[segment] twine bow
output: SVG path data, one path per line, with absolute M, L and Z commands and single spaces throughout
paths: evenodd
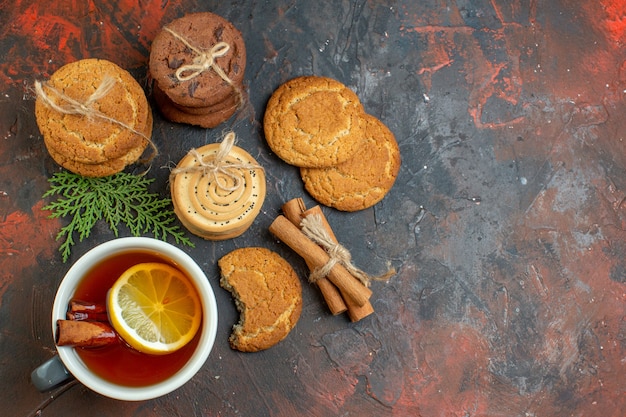
M 215 59 L 224 56 L 230 49 L 230 45 L 225 42 L 219 42 L 213 46 L 210 50 L 204 51 L 192 45 L 183 36 L 166 27 L 164 29 L 180 41 L 187 47 L 197 54 L 193 59 L 193 63 L 184 65 L 177 69 L 175 73 L 178 80 L 182 82 L 191 80 L 206 71 L 212 69 L 226 82 L 231 86 L 233 83 L 224 71 L 215 63 Z M 190 74 L 185 75 L 186 72 Z
M 209 177 L 209 182 L 214 181 L 220 189 L 230 192 L 238 190 L 242 185 L 242 181 L 236 171 L 240 169 L 264 169 L 261 166 L 247 163 L 232 163 L 226 159 L 232 149 L 236 138 L 235 133 L 231 131 L 225 135 L 220 145 L 216 154 L 212 157 L 206 159 L 195 148 L 190 150 L 189 152 L 199 164 L 180 168 L 175 168 L 171 171 L 171 175 L 176 175 L 182 173 L 192 173 L 199 172 Z M 224 177 L 231 180 L 233 185 L 229 186 L 227 181 Z
M 302 219 L 300 226 L 302 231 L 307 237 L 320 246 L 328 253 L 330 259 L 325 265 L 312 271 L 309 277 L 309 281 L 313 283 L 322 278 L 328 276 L 331 270 L 336 264 L 340 264 L 364 285 L 368 288 L 372 280 L 387 280 L 395 273 L 395 269 L 391 269 L 386 273 L 378 277 L 372 277 L 352 264 L 351 255 L 349 251 L 343 246 L 335 242 L 326 230 L 319 215 L 309 215 Z

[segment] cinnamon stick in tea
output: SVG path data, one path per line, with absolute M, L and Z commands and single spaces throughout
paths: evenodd
M 316 283 L 330 311 L 334 316 L 345 312 L 348 308 L 338 288 L 329 280 L 325 277 L 317 279 Z M 299 227 L 300 222 L 302 219 L 302 215 L 306 210 L 303 200 L 300 198 L 296 198 L 289 201 L 282 206 L 282 210 L 284 215 L 290 222 Z M 308 269 L 313 269 L 311 265 L 307 262 Z
M 102 313 L 106 313 L 106 305 L 75 299 L 71 299 L 68 305 L 68 310 L 74 312 L 85 312 Z
M 86 320 L 108 322 L 108 317 L 105 304 L 96 304 L 80 300 L 72 299 L 69 303 L 68 310 L 65 317 L 69 320 Z
M 302 257 L 309 265 L 315 269 L 323 267 L 331 260 L 326 251 L 308 238 L 292 223 L 284 215 L 279 215 L 269 227 L 270 232 Z M 327 278 L 341 290 L 346 297 L 352 299 L 357 305 L 362 306 L 367 302 L 372 293 L 370 289 L 364 286 L 359 282 L 353 279 L 352 275 L 340 264 L 335 264 L 329 272 Z
M 354 322 L 358 321 L 374 312 L 372 304 L 368 301 L 362 305 L 357 305 L 350 297 L 343 297 L 347 308 L 348 315 L 351 321 Z M 310 215 L 317 215 L 321 220 L 322 225 L 335 245 L 339 243 L 320 206 L 315 206 L 302 213 L 301 217 L 305 218 Z M 354 281 L 358 281 L 355 277 Z
M 119 343 L 119 339 L 117 334 L 114 330 L 108 323 L 96 321 L 57 320 L 56 344 L 59 346 L 69 346 L 91 348 L 106 346 Z
M 103 313 L 81 312 L 73 312 L 69 311 L 66 313 L 66 317 L 68 320 L 81 321 L 89 321 L 106 322 L 108 321 L 108 317 L 107 313 Z

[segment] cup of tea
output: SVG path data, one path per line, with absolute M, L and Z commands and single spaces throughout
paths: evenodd
M 190 380 L 200 369 L 208 358 L 216 337 L 218 318 L 216 299 L 207 277 L 195 261 L 179 248 L 160 240 L 144 237 L 126 237 L 112 240 L 96 246 L 81 257 L 67 272 L 60 284 L 54 300 L 52 312 L 52 329 L 56 342 L 58 337 L 57 321 L 66 319 L 70 302 L 76 300 L 86 303 L 105 305 L 107 293 L 119 276 L 130 267 L 145 262 L 159 262 L 166 263 L 182 272 L 195 287 L 202 309 L 202 314 L 200 327 L 192 340 L 184 346 L 172 353 L 155 355 L 139 352 L 123 342 L 92 348 L 84 348 L 72 346 L 57 346 L 57 354 L 32 372 L 31 379 L 37 389 L 45 391 L 58 386 L 74 378 L 93 391 L 114 399 L 129 401 L 140 401 L 158 397 L 172 392 Z

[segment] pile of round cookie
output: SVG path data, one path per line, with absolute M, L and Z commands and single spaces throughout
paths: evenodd
M 35 116 L 49 154 L 60 165 L 66 169 L 77 174 L 90 177 L 102 177 L 115 174 L 139 159 L 150 142 L 153 124 L 152 112 L 143 90 L 130 73 L 110 61 L 99 59 L 84 59 L 67 64 L 59 69 L 44 83 L 36 83 L 37 97 L 35 104 Z
M 243 81 L 246 63 L 246 50 L 242 34 L 230 22 L 218 15 L 208 12 L 202 12 L 187 15 L 175 20 L 163 27 L 153 40 L 150 53 L 149 68 L 153 81 L 153 97 L 163 116 L 173 122 L 190 124 L 206 128 L 212 128 L 229 119 L 244 103 Z
M 237 237 L 246 231 L 260 212 L 266 193 L 266 182 L 263 169 L 250 154 L 241 148 L 234 145 L 235 135 L 231 131 L 221 143 L 212 143 L 190 151 L 171 172 L 170 179 L 171 196 L 175 212 L 182 224 L 191 232 L 207 240 L 223 240 Z
M 392 187 L 398 174 L 401 162 L 399 148 L 394 136 L 387 126 L 376 117 L 366 113 L 357 95 L 345 85 L 331 78 L 316 76 L 302 76 L 290 80 L 278 87 L 268 102 L 264 118 L 265 139 L 274 153 L 285 162 L 298 167 L 306 190 L 319 203 L 344 211 L 356 211 L 368 208 L 382 200 Z

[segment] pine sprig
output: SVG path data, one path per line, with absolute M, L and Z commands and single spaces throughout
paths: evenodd
M 160 198 L 158 194 L 149 192 L 148 187 L 154 180 L 144 176 L 125 173 L 120 173 L 107 177 L 86 177 L 63 170 L 49 179 L 50 189 L 44 193 L 43 198 L 54 196 L 59 197 L 42 208 L 51 212 L 48 218 L 70 218 L 70 222 L 57 233 L 56 240 L 65 239 L 60 248 L 64 263 L 69 258 L 76 234 L 80 242 L 90 236 L 92 230 L 98 221 L 104 220 L 117 238 L 119 233 L 118 226 L 123 223 L 134 237 L 147 233 L 152 233 L 156 239 L 166 240 L 169 235 L 178 243 L 193 247 L 194 245 L 174 223 L 175 217 L 171 207 L 171 199 Z

